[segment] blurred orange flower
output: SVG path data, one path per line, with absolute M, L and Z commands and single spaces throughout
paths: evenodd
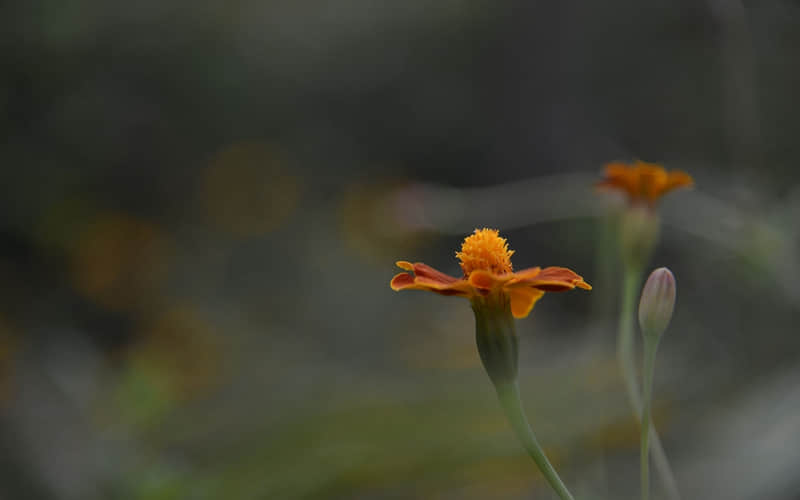
M 484 228 L 476 230 L 464 240 L 461 251 L 455 252 L 463 272 L 463 277 L 459 279 L 441 272 L 423 263 L 412 263 L 405 261 L 397 261 L 396 266 L 412 273 L 399 273 L 391 281 L 391 288 L 397 291 L 409 289 L 426 290 L 441 294 L 464 297 L 472 300 L 493 295 L 507 298 L 510 302 L 511 312 L 515 318 L 524 318 L 529 314 L 537 300 L 543 296 L 545 292 L 560 292 L 579 288 L 590 290 L 591 286 L 580 276 L 571 270 L 563 267 L 532 267 L 513 273 L 510 258 L 514 252 L 508 249 L 506 238 L 500 237 L 497 230 Z
M 605 178 L 597 183 L 597 187 L 620 190 L 626 193 L 631 203 L 645 202 L 650 206 L 654 206 L 658 199 L 670 191 L 683 187 L 691 187 L 694 183 L 693 179 L 688 173 L 678 170 L 667 171 L 660 165 L 637 160 L 632 165 L 619 162 L 613 162 L 605 165 Z

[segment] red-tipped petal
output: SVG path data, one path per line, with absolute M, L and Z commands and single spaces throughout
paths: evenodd
M 393 290 L 398 291 L 410 288 L 414 286 L 414 277 L 409 274 L 405 273 L 399 273 L 392 278 L 390 285 Z
M 407 271 L 413 271 L 413 264 L 407 261 L 396 261 L 396 266 Z
M 521 286 L 528 286 L 545 291 L 557 292 L 571 290 L 577 287 L 588 290 L 592 287 L 582 279 L 583 278 L 570 269 L 561 267 L 549 267 L 544 269 L 532 279 L 522 280 L 513 284 L 514 287 Z
M 411 270 L 414 274 L 404 273 L 400 273 L 394 276 L 390 283 L 391 288 L 396 291 L 405 290 L 423 290 L 430 291 L 444 295 L 451 295 L 468 296 L 472 294 L 472 288 L 466 280 L 462 280 L 449 276 L 421 263 L 416 263 L 412 264 L 406 261 L 397 261 L 397 266 L 403 269 Z
M 435 269 L 423 263 L 415 263 L 413 266 L 413 270 L 416 275 L 422 277 L 445 284 L 455 283 L 460 280 Z

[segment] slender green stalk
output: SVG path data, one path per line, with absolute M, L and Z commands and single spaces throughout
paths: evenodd
M 484 367 L 496 389 L 501 405 L 518 438 L 548 482 L 562 500 L 574 500 L 572 496 L 545 455 L 531 429 L 522 406 L 517 377 L 518 367 L 518 342 L 509 297 L 505 294 L 490 294 L 484 296 L 474 297 L 471 302 L 475 316 L 476 334 L 476 344 Z
M 641 279 L 641 273 L 636 269 L 626 268 L 623 278 L 622 304 L 619 322 L 617 350 L 617 354 L 630 402 L 637 416 L 641 413 L 641 406 L 640 393 L 637 380 L 634 362 L 634 331 L 633 324 L 635 313 L 634 309 L 637 292 Z
M 658 338 L 651 338 L 646 335 L 644 340 L 643 367 L 643 402 L 641 422 L 641 451 L 640 455 L 641 481 L 641 500 L 648 500 L 649 496 L 649 440 L 651 421 L 652 389 L 656 353 L 658 345 Z
M 537 440 L 529 424 L 522 406 L 517 380 L 506 384 L 496 385 L 499 400 L 517 436 L 548 482 L 562 500 L 575 500 L 572 496 L 547 458 Z
M 635 304 L 638 290 L 640 286 L 642 273 L 638 268 L 626 266 L 623 279 L 622 300 L 622 305 L 619 322 L 617 354 L 628 396 L 629 402 L 636 416 L 640 417 L 642 413 L 642 400 L 634 360 L 634 332 L 633 323 L 635 315 Z M 672 470 L 655 427 L 650 422 L 649 427 L 650 452 L 654 465 L 665 488 L 668 498 L 672 500 L 680 500 L 680 496 Z

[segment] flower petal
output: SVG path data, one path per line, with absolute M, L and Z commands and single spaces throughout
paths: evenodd
M 626 164 L 618 162 L 613 162 L 605 165 L 605 178 L 595 184 L 600 188 L 617 189 L 625 192 L 632 197 L 636 197 L 638 190 L 638 176 L 637 172 Z
M 447 284 L 459 281 L 459 279 L 441 272 L 423 263 L 413 263 L 413 272 L 418 276 L 427 278 L 434 281 Z
M 629 165 L 621 162 L 611 162 L 606 164 L 604 168 L 605 172 L 606 179 L 619 179 L 627 177 L 629 174 L 631 169 L 630 169 Z
M 455 292 L 462 292 L 467 293 L 473 289 L 467 280 L 456 280 L 450 283 L 443 283 L 439 281 L 431 279 L 425 276 L 416 275 L 415 280 L 416 284 L 432 291 L 445 291 L 447 290 Z
M 407 290 L 423 290 L 449 296 L 453 295 L 464 296 L 468 296 L 472 295 L 472 288 L 466 280 L 460 280 L 449 284 L 445 284 L 422 277 L 416 277 L 406 273 L 399 273 L 391 281 L 390 285 L 392 289 L 396 291 Z
M 606 165 L 603 179 L 595 184 L 599 187 L 622 190 L 628 194 L 630 201 L 646 201 L 651 206 L 655 205 L 658 199 L 673 189 L 693 185 L 693 179 L 687 173 L 677 170 L 668 172 L 659 164 L 636 160 L 630 165 L 619 162 L 613 162 Z
M 479 269 L 470 273 L 468 280 L 471 286 L 484 290 L 490 290 L 493 288 L 503 285 L 514 278 L 514 273 L 496 274 L 486 270 Z
M 513 278 L 508 282 L 507 286 L 510 286 L 518 282 L 532 279 L 536 277 L 541 271 L 541 267 L 533 267 L 531 268 L 527 268 L 514 273 L 513 274 Z
M 667 182 L 668 176 L 667 172 L 660 166 L 656 164 L 637 161 L 634 167 L 638 175 L 638 194 L 651 202 L 655 202 L 661 194 L 663 189 Z
M 412 271 L 413 269 L 413 264 L 407 261 L 396 261 L 396 266 L 403 269 L 407 271 Z
M 414 288 L 414 277 L 407 273 L 399 273 L 392 278 L 390 285 L 393 290 L 398 291 L 405 289 Z
M 694 182 L 693 178 L 686 172 L 678 170 L 674 170 L 669 173 L 667 179 L 663 186 L 662 186 L 658 196 L 661 196 L 672 190 L 684 187 L 689 187 L 693 186 Z
M 582 279 L 583 278 L 570 269 L 561 267 L 547 267 L 531 279 L 517 281 L 509 285 L 510 288 L 525 287 L 523 286 L 532 287 L 540 290 L 557 292 L 571 290 L 577 287 L 588 290 L 592 287 Z
M 444 295 L 449 295 L 470 296 L 473 290 L 467 281 L 462 279 L 458 279 L 440 272 L 422 263 L 416 263 L 412 264 L 406 261 L 398 261 L 397 264 L 400 268 L 411 270 L 414 274 L 404 273 L 400 273 L 394 276 L 390 283 L 391 288 L 396 291 L 413 289 L 430 291 Z
M 523 287 L 509 289 L 510 302 L 512 314 L 515 318 L 522 318 L 527 317 L 536 302 L 540 298 L 544 295 L 544 291 L 533 288 Z

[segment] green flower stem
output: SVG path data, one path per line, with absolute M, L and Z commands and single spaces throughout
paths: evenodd
M 638 416 L 641 410 L 641 402 L 634 361 L 633 343 L 634 339 L 634 330 L 633 325 L 636 294 L 641 280 L 641 274 L 638 270 L 627 268 L 624 274 L 622 301 L 622 306 L 619 321 L 617 352 L 618 360 L 620 364 L 630 403 Z
M 516 380 L 509 383 L 496 386 L 499 399 L 507 417 L 517 436 L 548 482 L 562 500 L 574 500 L 572 496 L 547 458 L 530 427 L 522 407 L 518 384 Z
M 549 483 L 558 494 L 562 500 L 574 500 L 546 457 L 529 425 L 522 406 L 517 380 L 518 364 L 518 341 L 509 298 L 505 293 L 491 293 L 485 296 L 473 297 L 472 306 L 475 315 L 476 335 L 476 344 L 484 367 L 497 391 L 498 397 L 502 407 L 518 438 Z
M 641 438 L 640 442 L 641 446 L 640 460 L 641 474 L 641 500 L 648 500 L 649 496 L 649 439 L 651 423 L 651 414 L 652 392 L 654 370 L 656 353 L 659 341 L 657 337 L 653 337 L 644 335 L 643 388 L 643 404 L 641 422 Z
M 641 281 L 642 274 L 639 268 L 626 266 L 624 273 L 622 296 L 622 306 L 619 321 L 617 355 L 630 404 L 637 418 L 642 415 L 642 400 L 634 362 L 634 352 L 633 348 L 634 334 L 633 322 L 635 315 L 635 304 Z M 657 432 L 650 422 L 649 440 L 652 444 L 650 450 L 655 468 L 663 483 L 669 499 L 674 500 L 681 499 L 673 473 Z

